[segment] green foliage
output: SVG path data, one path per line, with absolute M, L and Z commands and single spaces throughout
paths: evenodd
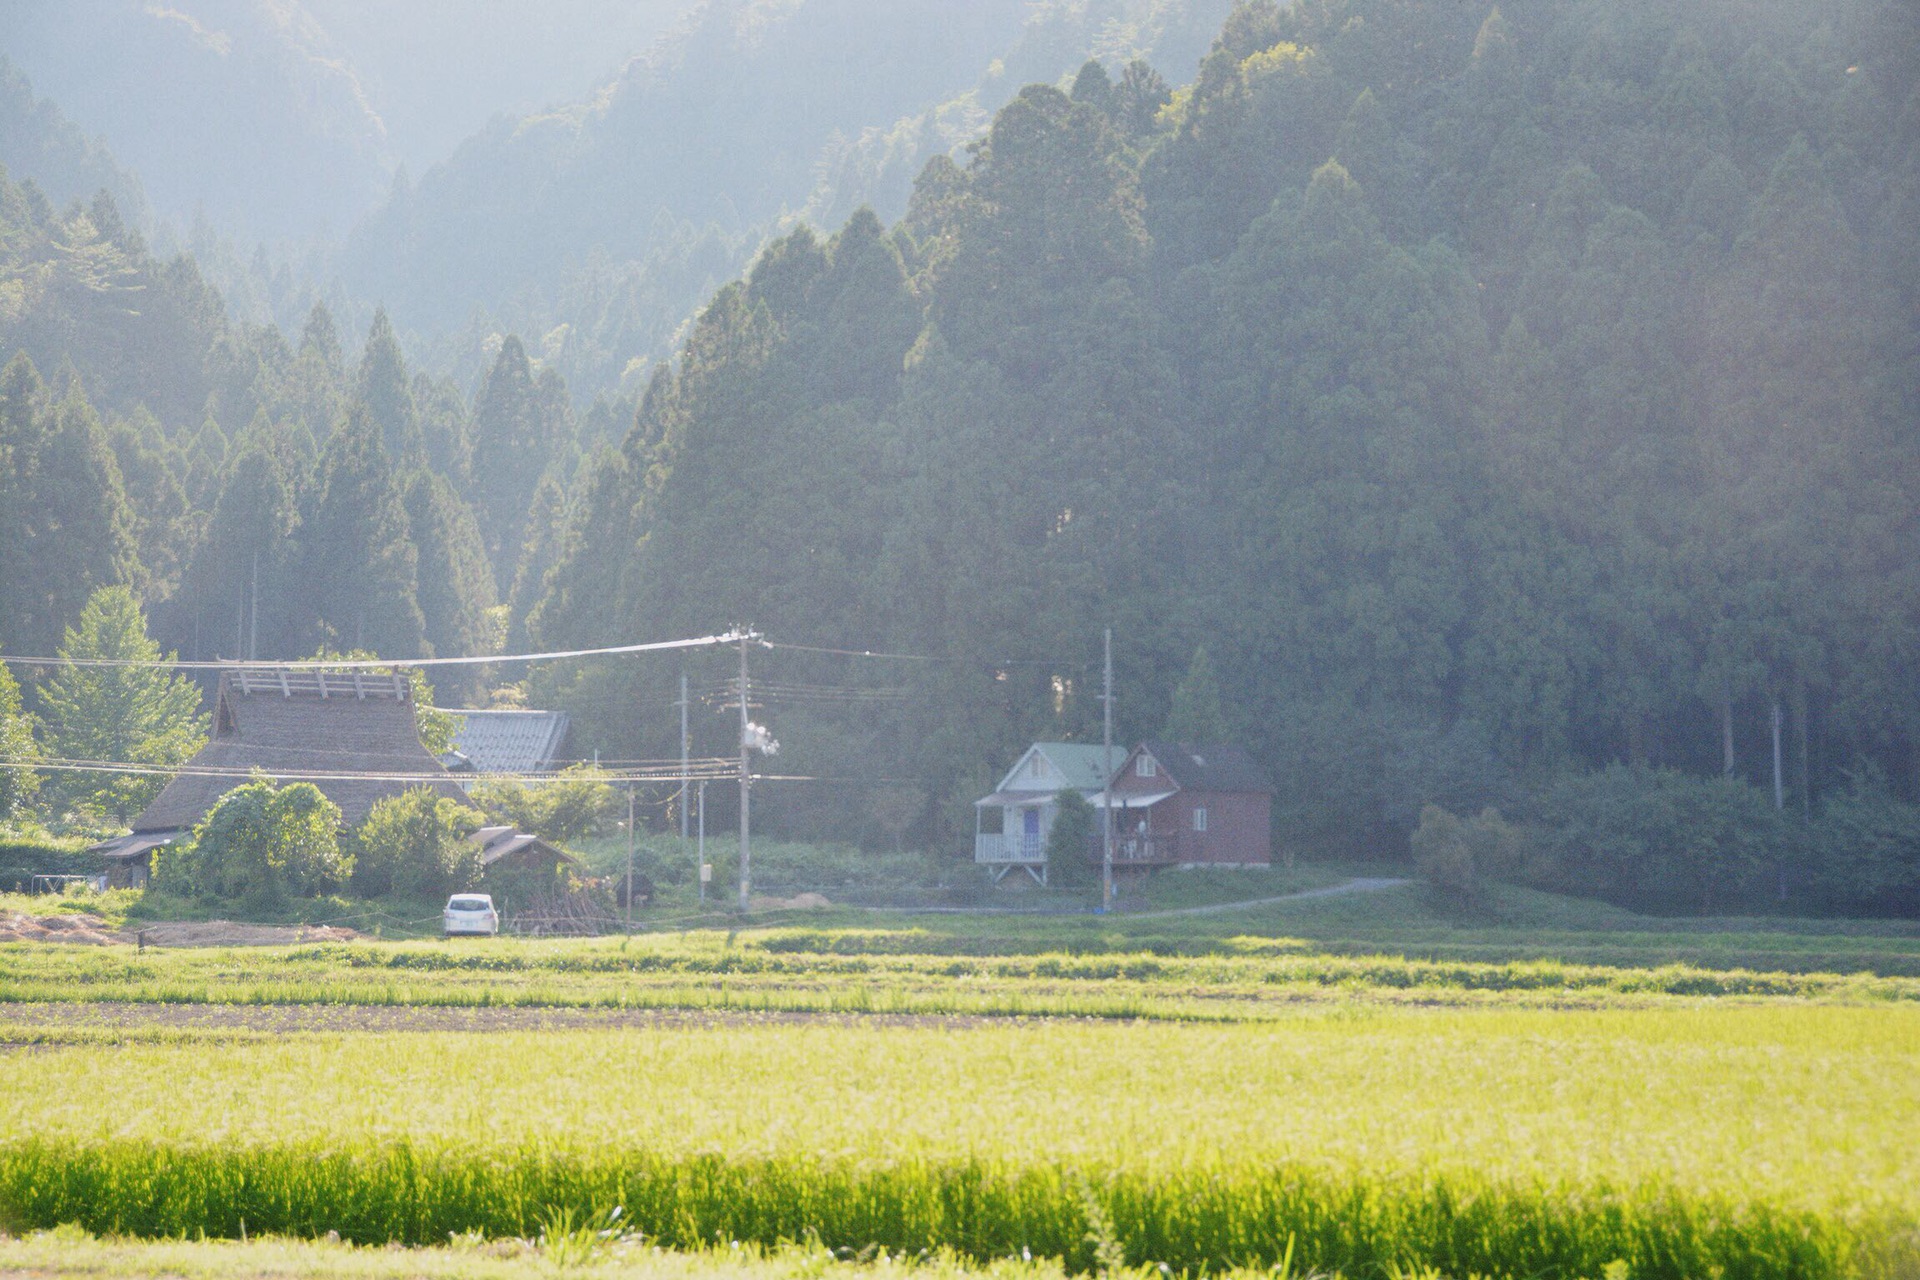
M 40 753 L 33 734 L 34 719 L 23 710 L 19 685 L 6 665 L 0 663 L 0 822 L 9 821 L 24 806 L 31 802 L 39 788 L 40 778 L 31 768 L 31 763 Z
M 276 904 L 286 897 L 312 897 L 339 888 L 352 870 L 352 860 L 342 856 L 337 839 L 342 817 L 339 808 L 311 783 L 292 783 L 280 788 L 264 777 L 226 792 L 194 830 L 191 843 L 154 851 L 154 878 L 159 889 L 183 895 L 241 900 L 260 905 Z
M 65 760 L 168 766 L 185 763 L 206 740 L 206 717 L 200 713 L 200 691 L 193 682 L 160 666 L 62 666 L 39 687 L 49 754 Z M 106 587 L 94 593 L 58 648 L 59 658 L 154 663 L 163 658 L 159 647 L 147 634 L 146 619 L 133 593 L 125 587 Z M 64 798 L 126 822 L 143 809 L 164 783 L 161 778 L 79 772 L 66 775 L 56 784 Z
M 1810 834 L 1811 863 L 1803 885 L 1798 874 L 1793 878 L 1819 905 L 1859 914 L 1909 914 L 1920 900 L 1920 807 L 1899 800 L 1878 777 L 1863 775 L 1851 779 L 1847 789 L 1824 800 Z
M 1045 852 L 1050 882 L 1066 887 L 1082 886 L 1092 881 L 1099 854 L 1097 850 L 1098 826 L 1095 808 L 1075 789 L 1066 787 L 1055 795 L 1056 814 L 1048 834 Z
M 389 893 L 412 898 L 430 899 L 477 886 L 481 876 L 480 849 L 468 837 L 485 821 L 481 814 L 424 786 L 376 802 L 367 820 L 354 832 L 351 887 L 360 896 L 378 897 Z
M 597 834 L 625 811 L 625 798 L 609 784 L 606 772 L 588 764 L 574 764 L 550 779 L 529 783 L 511 779 L 487 779 L 476 784 L 471 793 L 475 803 L 490 815 L 557 845 L 566 846 L 586 836 Z
M 408 375 L 398 341 L 384 308 L 375 311 L 357 376 L 356 399 L 376 431 L 384 454 L 408 466 L 425 460 L 425 448 Z
M 1712 913 L 1763 907 L 1781 897 L 1787 873 L 1805 865 L 1804 834 L 1758 790 L 1734 778 L 1697 779 L 1670 769 L 1645 769 L 1616 765 L 1595 773 L 1559 777 L 1530 800 L 1526 815 L 1538 832 L 1544 861 L 1537 874 L 1542 885 L 1656 913 Z
M 426 639 L 433 653 L 443 656 L 476 656 L 490 651 L 493 628 L 487 613 L 495 604 L 494 580 L 473 514 L 447 480 L 421 470 L 409 479 L 404 498 L 411 538 L 418 552 L 419 601 Z M 447 668 L 443 680 L 460 699 L 469 700 L 480 695 L 480 668 Z
M 1508 823 L 1497 810 L 1489 807 L 1473 818 L 1463 819 L 1436 805 L 1426 805 L 1421 812 L 1420 823 L 1409 839 L 1414 866 L 1436 891 L 1446 897 L 1467 901 L 1477 900 L 1487 880 L 1509 879 L 1522 869 L 1527 834 Z
M 1186 673 L 1174 690 L 1163 736 L 1175 742 L 1191 745 L 1219 745 L 1232 740 L 1226 725 L 1218 680 L 1212 661 L 1204 645 L 1196 649 Z
M 0 640 L 8 652 L 41 655 L 50 650 L 93 592 L 108 585 L 137 582 L 141 577 L 133 525 L 117 462 L 105 430 L 75 382 L 61 397 L 52 397 L 25 351 L 15 354 L 0 373 Z
M 86 852 L 86 839 L 53 837 L 29 828 L 24 830 L 0 830 L 0 890 L 24 894 L 32 888 L 32 876 L 43 874 L 92 875 L 105 870 L 104 859 Z

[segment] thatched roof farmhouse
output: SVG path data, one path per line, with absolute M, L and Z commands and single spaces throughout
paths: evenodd
M 456 802 L 466 800 L 439 760 L 426 750 L 419 737 L 410 685 L 405 675 L 248 665 L 221 673 L 210 740 L 134 821 L 131 835 L 95 847 L 111 861 L 144 863 L 152 848 L 195 827 L 226 792 L 245 783 L 251 770 L 281 783 L 310 781 L 340 807 L 345 825 L 362 824 L 377 801 L 425 784 Z

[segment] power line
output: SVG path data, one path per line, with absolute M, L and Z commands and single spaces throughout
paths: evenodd
M 216 660 L 80 658 L 0 655 L 0 662 L 22 665 L 115 668 L 157 668 L 224 671 L 256 667 L 283 669 L 365 670 L 548 661 L 725 646 L 758 639 L 757 633 L 737 631 L 697 638 L 619 646 L 538 653 L 435 658 L 347 660 L 311 659 L 266 662 Z
M 762 647 L 769 649 L 877 659 L 942 663 L 999 668 L 1018 666 L 1046 666 L 1058 669 L 1072 668 L 1083 669 L 1092 664 L 1085 661 L 1062 661 L 1052 658 L 1006 658 L 1002 659 L 915 654 L 818 646 L 762 640 Z
M 246 781 L 261 776 L 278 781 L 357 781 L 418 783 L 481 781 L 506 781 L 527 784 L 576 782 L 579 777 L 553 771 L 535 772 L 467 774 L 411 772 L 383 772 L 375 770 L 262 769 L 257 766 L 182 765 L 178 766 L 145 765 L 123 762 L 36 758 L 0 761 L 0 769 L 57 772 L 86 772 L 137 776 L 192 777 Z M 681 776 L 678 760 L 669 765 L 607 772 L 603 782 L 676 782 Z M 736 775 L 737 763 L 730 758 L 718 757 L 690 761 L 690 776 L 696 779 L 730 778 Z

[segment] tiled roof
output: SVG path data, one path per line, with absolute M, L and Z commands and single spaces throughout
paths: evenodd
M 1273 788 L 1265 773 L 1243 748 L 1230 745 L 1185 745 L 1162 740 L 1147 740 L 1140 745 L 1159 765 L 1163 773 L 1182 790 L 1194 791 L 1271 793 Z
M 477 772 L 529 772 L 550 769 L 563 744 L 570 723 L 566 712 L 533 710 L 476 710 L 448 709 L 465 720 L 454 738 L 454 749 L 469 759 Z

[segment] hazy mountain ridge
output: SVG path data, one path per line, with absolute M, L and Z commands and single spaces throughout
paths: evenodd
M 111 194 L 122 215 L 138 226 L 146 217 L 146 200 L 138 178 L 120 166 L 103 139 L 91 137 L 64 115 L 51 99 L 36 97 L 30 80 L 0 53 L 0 161 L 15 180 L 30 179 L 56 204 L 91 198 L 102 189 Z
M 1091 52 L 1168 54 L 1168 76 L 1188 75 L 1228 8 L 1227 0 L 1127 0 L 1034 6 L 1009 0 L 953 8 L 927 0 L 875 7 L 852 0 L 709 0 L 589 101 L 517 120 L 497 120 L 416 182 L 397 187 L 386 204 L 356 229 L 343 256 L 342 277 L 355 296 L 380 296 L 403 326 L 425 335 L 436 366 L 472 368 L 471 336 L 487 331 L 553 336 L 547 350 L 577 389 L 600 390 L 669 353 L 684 320 L 770 236 L 799 219 L 832 225 L 863 203 L 897 217 L 924 161 L 981 135 L 992 115 L 1023 83 L 1069 77 Z M 649 298 L 642 315 L 603 312 L 607 271 Z M 467 338 L 448 338 L 465 321 Z

